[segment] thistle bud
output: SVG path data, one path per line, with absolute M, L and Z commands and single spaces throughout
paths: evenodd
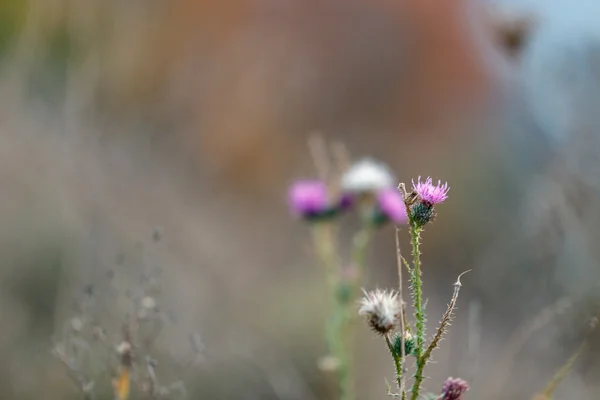
M 391 341 L 392 345 L 391 351 L 394 358 L 402 358 L 402 335 L 396 332 L 393 336 Z M 406 356 L 413 355 L 416 348 L 416 340 L 409 332 L 405 332 L 404 337 L 404 355 Z

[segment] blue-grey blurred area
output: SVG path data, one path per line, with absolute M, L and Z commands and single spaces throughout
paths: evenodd
M 448 181 L 452 189 L 434 224 L 424 234 L 424 278 L 430 324 L 444 311 L 458 272 L 473 269 L 464 277 L 457 318 L 429 370 L 425 388 L 438 393 L 446 376 L 461 376 L 472 384 L 468 399 L 530 399 L 577 349 L 598 312 L 600 188 L 599 137 L 600 31 L 595 1 L 371 0 L 231 0 L 223 3 L 201 0 L 1 0 L 0 9 L 0 376 L 2 399 L 82 399 L 67 369 L 50 352 L 72 317 L 81 313 L 81 299 L 94 293 L 94 314 L 118 345 L 130 295 L 148 283 L 147 270 L 160 283 L 157 305 L 169 318 L 151 351 L 160 361 L 157 371 L 165 382 L 184 380 L 192 399 L 336 399 L 331 377 L 317 369 L 317 360 L 325 354 L 323 327 L 329 301 L 324 273 L 313 257 L 308 228 L 288 215 L 285 193 L 292 180 L 317 175 L 306 141 L 318 131 L 328 143 L 342 142 L 354 158 L 371 155 L 389 164 L 401 181 L 428 175 Z M 386 399 L 385 379 L 393 378 L 393 366 L 381 341 L 359 325 L 357 350 L 359 399 Z M 557 391 L 557 399 L 598 399 L 599 339 L 593 333 L 586 351 Z M 369 257 L 367 288 L 397 286 L 394 232 L 390 226 L 378 233 Z M 188 336 L 195 332 L 203 341 L 202 361 L 193 367 L 181 362 L 189 355 Z M 353 225 L 346 224 L 341 237 L 349 240 Z M 110 387 L 110 376 L 98 383 Z

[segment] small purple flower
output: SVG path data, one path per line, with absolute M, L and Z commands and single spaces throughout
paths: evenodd
M 401 194 L 396 188 L 390 188 L 379 191 L 377 195 L 377 202 L 379 210 L 385 217 L 397 224 L 405 224 L 408 220 L 405 204 Z
M 441 400 L 461 400 L 463 394 L 469 390 L 469 387 L 466 381 L 462 380 L 463 379 L 449 377 L 445 382 L 443 386 Z
M 413 185 L 413 190 L 418 194 L 421 200 L 430 204 L 438 204 L 443 202 L 448 198 L 448 194 L 449 188 L 447 183 L 442 184 L 439 180 L 438 184 L 434 186 L 431 177 L 429 177 L 423 182 L 421 182 L 421 177 L 419 176 L 416 185 L 413 179 L 412 183 Z
M 327 187 L 324 182 L 317 180 L 303 180 L 293 184 L 289 191 L 289 205 L 293 213 L 302 216 L 308 216 L 317 215 L 326 211 L 329 207 L 329 199 Z

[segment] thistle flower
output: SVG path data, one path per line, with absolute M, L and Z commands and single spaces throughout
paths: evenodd
M 342 176 L 341 183 L 341 187 L 342 191 L 357 194 L 366 194 L 371 193 L 394 186 L 395 180 L 392 174 L 386 165 L 369 158 L 367 158 L 357 162 L 350 167 L 346 173 Z
M 412 181 L 413 186 L 413 190 L 417 193 L 422 202 L 425 202 L 431 205 L 440 204 L 448 198 L 448 194 L 449 188 L 447 183 L 442 184 L 439 180 L 437 185 L 433 185 L 432 178 L 428 177 L 424 182 L 421 182 L 421 178 L 419 175 L 417 182 Z
M 359 315 L 366 317 L 367 322 L 374 331 L 382 335 L 390 333 L 399 322 L 401 307 L 397 292 L 381 290 L 377 289 L 376 291 L 367 292 L 363 290 L 364 297 L 361 301 L 361 306 L 359 310 Z
M 441 400 L 461 400 L 463 394 L 469 390 L 469 387 L 466 381 L 462 380 L 463 379 L 449 377 L 444 383 L 442 391 Z
M 413 191 L 410 199 L 410 203 L 406 202 L 410 207 L 410 218 L 419 228 L 434 220 L 437 215 L 433 205 L 441 203 L 447 199 L 449 188 L 447 183 L 442 184 L 439 180 L 437 185 L 434 185 L 430 176 L 422 183 L 419 175 L 417 182 L 412 181 L 413 187 Z
M 398 190 L 394 188 L 388 188 L 378 192 L 377 197 L 377 217 L 381 220 L 389 220 L 397 224 L 404 224 L 409 220 L 406 211 L 406 207 L 402 196 Z
M 303 215 L 320 213 L 328 207 L 328 193 L 327 188 L 324 182 L 316 180 L 311 181 L 307 180 L 294 183 L 289 192 L 289 200 L 291 209 L 296 213 Z
M 331 201 L 327 186 L 324 182 L 317 180 L 303 180 L 297 182 L 292 185 L 289 191 L 288 198 L 290 208 L 293 213 L 306 219 L 310 220 L 330 218 L 336 215 L 340 211 L 349 208 L 352 204 L 352 200 L 350 196 L 343 196 L 336 202 Z

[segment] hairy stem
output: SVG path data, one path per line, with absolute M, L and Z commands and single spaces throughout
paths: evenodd
M 402 373 L 403 375 L 402 366 L 402 357 L 398 357 L 395 353 L 393 349 L 393 346 L 391 342 L 389 334 L 384 336 L 387 345 L 391 355 L 394 360 L 396 372 L 396 377 L 397 383 L 399 390 L 402 386 Z
M 424 378 L 423 373 L 426 361 L 423 357 L 425 338 L 425 316 L 422 301 L 422 286 L 420 260 L 420 228 L 415 225 L 411 220 L 410 228 L 410 232 L 412 248 L 413 262 L 413 267 L 411 275 L 411 284 L 413 292 L 413 304 L 415 312 L 416 340 L 416 346 L 415 353 L 417 370 L 415 374 L 414 381 L 412 389 L 411 400 L 418 400 L 420 387 Z
M 440 341 L 445 333 L 448 326 L 453 318 L 453 314 L 460 290 L 461 286 L 460 278 L 465 274 L 471 270 L 469 270 L 462 273 L 458 276 L 457 280 L 454 284 L 454 289 L 452 297 L 444 314 L 441 321 L 439 326 L 430 344 L 423 354 L 422 356 L 425 362 L 430 358 L 432 352 L 438 346 Z

